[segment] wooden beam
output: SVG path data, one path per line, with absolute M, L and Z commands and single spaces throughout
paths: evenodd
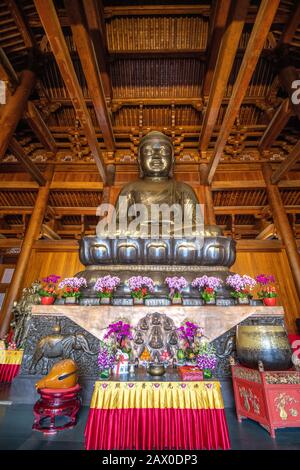
M 300 2 L 296 0 L 296 5 L 292 12 L 288 21 L 286 24 L 279 40 L 279 44 L 288 44 L 292 42 L 294 36 L 300 22 Z
M 245 95 L 263 47 L 277 10 L 280 0 L 262 0 L 247 46 L 239 72 L 235 83 L 233 89 L 231 97 L 221 128 L 212 157 L 209 163 L 208 182 L 211 183 L 225 146 Z
M 276 232 L 274 224 L 271 223 L 261 231 L 256 237 L 257 240 L 265 240 L 275 236 Z
M 19 84 L 19 79 L 7 56 L 2 48 L 0 48 L 0 79 L 8 81 L 14 90 Z
M 102 191 L 104 186 L 102 182 L 94 182 L 74 181 L 76 182 L 68 181 L 53 181 L 51 184 L 51 190 L 55 190 L 66 191 L 70 190 L 73 191 L 97 191 L 101 192 Z M 0 188 L 1 186 L 1 181 L 0 183 Z
M 102 154 L 100 151 L 97 139 L 91 118 L 86 105 L 83 95 L 70 55 L 53 2 L 50 0 L 34 0 L 35 5 L 49 42 L 72 102 L 83 129 L 103 182 L 106 183 L 106 175 L 105 166 Z
M 57 146 L 55 141 L 50 131 L 46 125 L 40 113 L 36 107 L 33 102 L 28 102 L 24 117 L 33 131 L 45 148 L 49 150 L 54 153 L 58 152 L 57 151 Z
M 219 52 L 217 56 L 217 61 L 214 65 L 213 78 L 210 74 L 211 85 L 209 98 L 206 111 L 204 116 L 202 128 L 200 136 L 200 146 L 201 152 L 205 152 L 209 144 L 222 102 L 237 50 L 245 21 L 250 0 L 242 0 L 238 2 L 232 2 L 232 8 L 229 17 L 227 26 L 223 35 Z M 229 9 L 227 2 L 219 2 L 225 5 L 225 12 Z M 212 47 L 214 48 L 214 43 Z
M 4 156 L 8 146 L 18 124 L 23 114 L 29 97 L 36 82 L 36 76 L 34 72 L 30 70 L 24 70 L 21 78 L 20 85 L 16 89 L 14 94 L 9 97 L 6 104 L 4 105 L 0 121 L 0 161 Z
M 260 151 L 265 150 L 272 146 L 273 143 L 284 128 L 288 122 L 290 118 L 294 113 L 292 109 L 290 99 L 286 98 L 277 109 L 273 117 L 265 131 L 258 145 Z
M 9 144 L 9 147 L 12 152 L 22 165 L 28 172 L 31 176 L 40 186 L 44 186 L 46 183 L 46 181 L 44 177 L 38 168 L 24 152 L 22 147 L 17 141 L 15 138 L 12 138 Z
M 272 169 L 270 164 L 264 164 L 262 169 L 266 184 L 266 188 L 269 202 L 277 231 L 280 235 L 285 247 L 286 252 L 298 296 L 300 299 L 300 259 L 295 238 L 284 207 L 278 187 L 272 183 L 271 179 L 272 175 Z
M 18 30 L 21 34 L 23 38 L 26 47 L 30 49 L 31 48 L 35 47 L 36 44 L 33 36 L 29 30 L 25 22 L 23 15 L 18 6 L 15 0 L 6 0 L 6 2 L 11 13 L 17 26 Z
M 46 211 L 50 187 L 50 183 L 53 173 L 53 168 L 50 168 L 48 175 L 48 180 L 45 186 L 41 187 L 39 190 L 34 209 L 29 222 L 22 245 L 21 251 L 19 255 L 17 263 L 8 291 L 7 291 L 1 311 L 0 324 L 0 338 L 3 338 L 9 329 L 12 312 L 12 309 L 14 302 L 18 297 L 19 293 L 30 258 L 32 251 L 33 244 L 39 235 L 44 216 Z
M 207 65 L 205 78 L 202 92 L 203 96 L 208 96 L 211 88 L 213 77 L 214 71 L 216 67 L 219 50 L 221 46 L 221 43 L 227 20 L 231 3 L 231 0 L 215 0 L 213 7 L 213 11 L 210 18 L 210 26 L 208 42 L 209 43 Z
M 112 99 L 112 92 L 111 83 L 108 70 L 107 61 L 107 50 L 103 6 L 101 1 L 93 0 L 83 0 L 83 5 L 88 26 L 99 68 L 101 76 L 104 91 L 106 98 Z
M 272 184 L 275 184 L 279 182 L 282 178 L 300 159 L 300 142 L 299 140 L 297 144 L 296 144 L 291 152 L 281 164 L 273 174 L 271 178 Z
M 115 151 L 115 144 L 112 125 L 106 102 L 101 76 L 98 66 L 86 21 L 83 9 L 79 0 L 65 0 L 65 4 L 68 15 L 70 19 L 72 32 L 75 43 L 85 76 L 89 91 L 89 94 L 92 99 L 93 104 L 98 123 L 101 130 L 104 142 L 107 150 L 110 151 Z
M 300 103 L 297 104 L 292 98 L 293 93 L 295 92 L 295 88 L 293 86 L 293 81 L 299 81 L 300 77 L 298 71 L 293 65 L 289 64 L 284 64 L 279 72 L 279 77 L 281 85 L 288 95 L 290 100 L 290 104 L 292 109 L 300 120 Z M 283 52 L 283 60 L 282 58 L 283 63 L 286 61 L 293 60 L 285 57 Z M 280 54 L 280 50 L 279 48 L 278 54 Z

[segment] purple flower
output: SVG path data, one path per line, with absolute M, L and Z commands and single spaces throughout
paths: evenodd
M 66 278 L 62 281 L 60 283 L 58 287 L 61 289 L 68 287 L 72 289 L 79 289 L 82 287 L 87 287 L 87 283 L 85 278 L 81 277 L 82 278 L 72 277 L 70 278 Z
M 232 291 L 239 292 L 243 291 L 247 288 L 251 290 L 256 284 L 256 280 L 251 277 L 247 275 L 242 276 L 238 274 L 233 274 L 235 275 L 229 275 L 226 279 L 226 284 L 234 290 Z
M 113 291 L 120 283 L 120 277 L 108 275 L 103 277 L 98 278 L 94 286 L 94 289 L 99 292 L 108 291 Z
M 100 370 L 101 371 L 113 367 L 115 363 L 115 356 L 110 348 L 105 344 L 101 342 L 98 357 L 98 366 Z
M 261 275 L 257 275 L 255 279 L 256 279 L 256 282 L 262 285 L 267 285 L 275 282 L 275 277 L 273 275 L 259 274 Z
M 60 278 L 61 280 L 61 276 L 56 275 L 54 274 L 50 274 L 49 276 L 42 279 L 43 282 L 46 283 L 50 283 L 55 284 L 57 283 Z
M 215 348 L 209 343 L 202 343 L 196 359 L 197 361 L 197 366 L 201 369 L 208 369 L 213 370 L 216 368 L 217 364 L 217 358 L 215 352 Z
M 133 276 L 128 279 L 128 285 L 131 291 L 139 290 L 143 288 L 147 288 L 150 292 L 154 292 L 154 284 L 153 280 L 149 277 L 143 276 Z
M 204 288 L 208 287 L 214 290 L 218 289 L 222 284 L 222 280 L 220 278 L 212 276 L 203 275 L 203 276 L 195 278 L 192 282 L 192 287 L 197 288 L 200 290 L 204 289 Z
M 174 291 L 181 292 L 188 284 L 186 279 L 182 276 L 180 277 L 174 276 L 172 277 L 167 277 L 165 280 L 165 282 L 168 286 L 170 290 L 174 292 Z
M 119 321 L 114 323 L 113 323 L 108 326 L 108 330 L 104 337 L 104 339 L 106 339 L 112 337 L 119 343 L 123 340 L 122 339 L 128 338 L 129 339 L 133 339 L 132 332 L 131 334 L 131 329 L 132 327 L 127 323 L 123 323 L 123 321 Z
M 188 341 L 189 343 L 194 341 L 194 337 L 197 335 L 202 336 L 204 332 L 203 328 L 202 328 L 195 324 L 188 321 L 186 321 L 182 326 L 177 329 L 177 330 L 179 334 L 179 338 L 183 340 Z

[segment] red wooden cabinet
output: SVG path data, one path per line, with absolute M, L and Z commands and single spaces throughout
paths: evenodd
M 275 438 L 275 431 L 277 428 L 294 427 L 300 427 L 300 371 L 262 371 L 250 369 L 239 365 L 232 365 L 232 375 L 237 416 L 240 423 L 243 418 L 249 418 L 255 420 L 269 432 L 271 437 Z

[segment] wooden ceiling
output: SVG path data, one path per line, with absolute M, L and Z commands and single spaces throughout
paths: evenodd
M 247 0 L 182 1 L 44 0 L 0 0 L 0 78 L 7 81 L 9 93 L 15 92 L 21 74 L 33 53 L 37 79 L 28 106 L 15 132 L 14 141 L 3 157 L 0 170 L 0 236 L 22 238 L 39 186 L 23 173 L 16 155 L 21 152 L 43 172 L 46 165 L 55 163 L 55 176 L 52 186 L 46 223 L 61 238 L 78 238 L 84 233 L 92 233 L 96 225 L 95 208 L 100 202 L 106 166 L 112 163 L 116 165 L 116 184 L 120 186 L 137 175 L 137 147 L 142 136 L 150 130 L 159 129 L 172 137 L 176 154 L 176 177 L 197 186 L 199 182 L 199 163 L 209 163 L 217 221 L 225 231 L 239 238 L 256 238 L 267 222 L 272 223 L 260 167 L 263 162 L 271 162 L 274 170 L 281 169 L 283 173 L 278 176 L 281 194 L 295 232 L 298 237 L 298 210 L 300 203 L 298 160 L 299 121 L 300 110 L 290 102 L 284 67 L 290 66 L 296 78 L 300 67 L 300 9 L 298 0 L 251 1 Z M 283 162 L 288 162 L 288 168 L 282 170 Z

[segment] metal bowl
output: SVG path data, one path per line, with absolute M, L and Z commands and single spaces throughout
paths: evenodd
M 251 368 L 257 368 L 259 360 L 263 363 L 265 370 L 285 370 L 291 368 L 291 349 L 287 335 L 283 326 L 257 325 L 242 325 L 237 327 L 236 344 L 237 355 L 240 362 L 244 365 Z
M 150 364 L 147 370 L 148 373 L 153 376 L 161 376 L 165 374 L 166 370 L 164 364 L 158 363 L 152 364 Z

